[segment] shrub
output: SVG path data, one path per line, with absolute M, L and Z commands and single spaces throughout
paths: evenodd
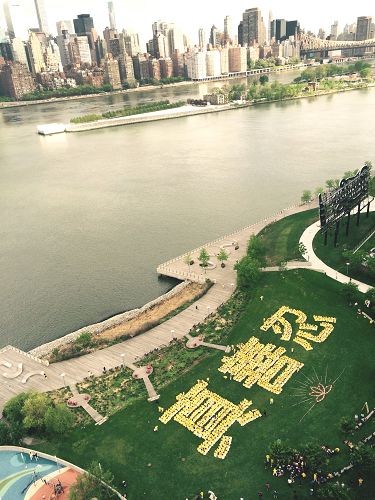
M 72 427 L 74 422 L 74 416 L 71 410 L 67 409 L 69 408 L 63 404 L 58 404 L 54 407 L 49 407 L 46 412 L 44 420 L 46 431 L 52 434 L 63 434 L 68 429 Z

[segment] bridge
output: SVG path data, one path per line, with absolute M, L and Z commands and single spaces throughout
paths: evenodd
M 355 40 L 351 41 L 343 40 L 327 40 L 304 34 L 299 35 L 300 47 L 300 51 L 301 55 L 305 55 L 309 54 L 327 52 L 336 50 L 355 49 L 364 49 L 375 48 L 375 38 L 364 40 Z

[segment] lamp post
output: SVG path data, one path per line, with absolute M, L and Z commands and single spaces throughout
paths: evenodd
M 120 354 L 121 358 L 121 365 L 123 369 L 124 367 L 124 358 L 125 354 L 123 353 Z
M 346 262 L 347 272 L 347 276 L 349 276 L 349 273 L 348 272 L 350 263 L 348 262 Z
M 63 381 L 64 387 L 66 386 L 65 375 L 66 375 L 65 372 L 64 372 L 59 375 L 62 377 Z
M 172 338 L 173 341 L 174 339 L 174 335 L 175 331 L 176 330 L 172 329 L 170 331 Z

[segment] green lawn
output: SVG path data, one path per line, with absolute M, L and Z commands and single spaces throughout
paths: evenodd
M 289 216 L 277 222 L 268 225 L 264 230 L 260 232 L 267 250 L 266 258 L 268 266 L 279 265 L 281 261 L 295 260 L 302 260 L 301 255 L 298 250 L 299 239 L 305 229 L 319 218 L 317 209 L 310 210 Z
M 368 235 L 375 229 L 375 212 L 370 212 L 368 219 L 364 214 L 361 215 L 359 227 L 356 224 L 356 217 L 351 215 L 349 235 L 346 238 L 345 231 L 347 217 L 341 223 L 338 245 L 335 249 L 333 246 L 334 236 L 334 229 L 329 232 L 327 245 L 325 247 L 323 237 L 319 232 L 316 236 L 313 243 L 314 250 L 317 256 L 324 262 L 331 267 L 344 274 L 347 274 L 347 268 L 346 264 L 347 260 L 342 256 L 342 252 L 346 249 L 353 249 Z M 365 270 L 357 272 L 349 267 L 349 275 L 353 278 L 366 283 L 375 287 L 375 277 Z M 375 239 L 373 236 L 360 250 L 369 250 L 375 246 Z
M 373 355 L 374 339 L 374 328 L 345 303 L 339 293 L 340 285 L 321 274 L 306 270 L 264 274 L 261 282 L 230 335 L 230 344 L 246 341 L 254 335 L 262 341 L 285 347 L 288 355 L 304 363 L 302 370 L 289 381 L 280 395 L 273 395 L 258 386 L 247 389 L 237 382 L 224 379 L 218 370 L 222 354 L 217 351 L 160 391 L 161 399 L 153 405 L 142 399 L 114 415 L 101 427 L 90 426 L 74 430 L 62 438 L 56 437 L 53 441 L 41 443 L 38 449 L 57 455 L 86 468 L 94 458 L 113 472 L 118 486 L 125 480 L 128 484 L 128 499 L 184 500 L 202 490 L 212 489 L 221 500 L 255 499 L 260 488 L 265 494 L 264 484 L 268 481 L 280 492 L 279 498 L 290 499 L 293 495 L 284 478 L 274 478 L 269 470 L 264 469 L 263 462 L 268 444 L 279 438 L 296 447 L 310 441 L 341 448 L 342 452 L 332 461 L 331 470 L 335 470 L 349 462 L 349 453 L 342 443 L 343 436 L 337 428 L 340 417 L 359 413 L 366 400 L 371 408 L 375 402 L 373 385 L 374 371 Z M 214 458 L 212 450 L 204 457 L 195 450 L 202 441 L 173 420 L 166 425 L 159 422 L 158 405 L 167 408 L 174 403 L 176 394 L 188 390 L 196 381 L 209 377 L 209 388 L 236 404 L 245 398 L 253 400 L 253 408 L 267 411 L 267 415 L 241 427 L 237 422 L 225 433 L 233 437 L 232 445 L 225 461 Z M 263 319 L 271 315 L 283 304 L 305 311 L 311 323 L 313 313 L 338 317 L 335 330 L 323 344 L 314 344 L 314 349 L 308 352 L 295 343 L 281 341 L 280 336 L 259 329 Z M 301 418 L 309 407 L 305 403 L 293 406 L 302 400 L 294 394 L 307 377 L 324 376 L 327 368 L 329 380 L 341 376 L 326 399 L 317 405 L 301 422 Z M 353 498 L 373 498 L 375 493 L 375 479 L 366 478 L 360 496 L 355 492 Z M 353 442 L 374 430 L 374 422 L 368 422 L 363 430 L 352 438 Z M 299 498 L 307 498 L 309 485 L 295 486 Z M 359 476 L 355 473 L 341 478 L 345 483 Z M 152 431 L 155 425 L 159 426 L 159 432 Z M 270 395 L 275 403 L 269 406 Z

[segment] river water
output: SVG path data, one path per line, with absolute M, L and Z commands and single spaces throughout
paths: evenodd
M 276 104 L 268 104 L 222 113 L 80 133 L 41 137 L 36 134 L 36 126 L 41 123 L 66 122 L 73 116 L 155 99 L 183 99 L 205 94 L 218 83 L 176 87 L 82 100 L 7 109 L 0 112 L 0 348 L 10 343 L 26 350 L 114 314 L 142 305 L 172 287 L 174 280 L 159 280 L 156 274 L 157 265 L 192 248 L 258 220 L 298 201 L 304 189 L 314 189 L 347 170 L 360 167 L 365 159 L 375 160 L 375 91 L 371 89 Z M 290 73 L 276 76 L 283 82 L 296 76 Z

